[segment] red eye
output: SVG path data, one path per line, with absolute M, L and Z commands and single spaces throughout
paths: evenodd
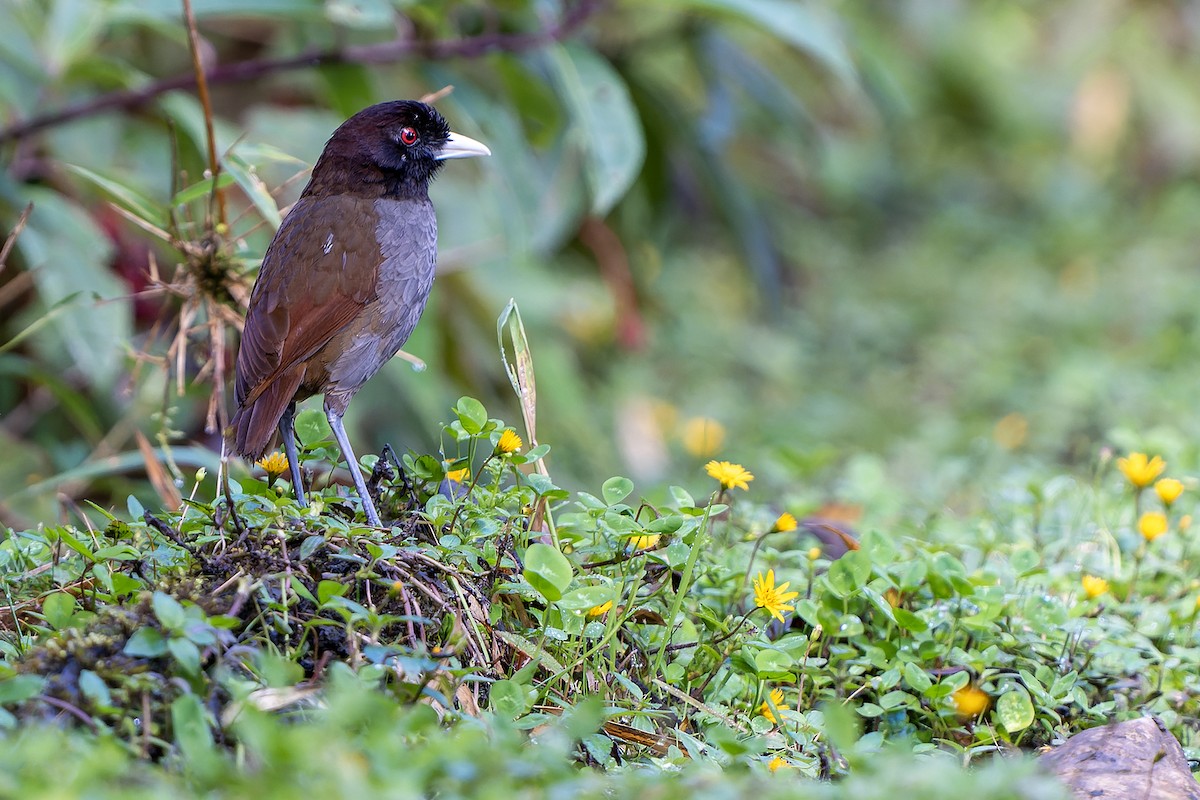
M 416 143 L 419 138 L 417 131 L 411 127 L 405 127 L 400 132 L 400 140 L 405 146 L 410 146 Z

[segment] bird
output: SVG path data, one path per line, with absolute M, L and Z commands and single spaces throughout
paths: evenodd
M 235 367 L 235 410 L 228 429 L 235 452 L 253 461 L 263 457 L 278 430 L 282 438 L 295 493 L 302 508 L 307 502 L 296 454 L 295 418 L 297 403 L 322 394 L 324 410 L 370 525 L 383 527 L 342 422 L 352 398 L 406 342 L 424 311 L 435 277 L 437 221 L 427 188 L 446 160 L 491 155 L 483 143 L 451 131 L 444 117 L 433 107 L 417 100 L 396 100 L 369 106 L 350 117 L 334 131 L 314 166 L 308 184 L 282 222 L 265 253 L 248 306 Z

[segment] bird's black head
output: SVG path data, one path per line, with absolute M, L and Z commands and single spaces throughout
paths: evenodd
M 446 159 L 491 154 L 485 146 L 476 141 L 450 131 L 448 124 L 435 108 L 419 101 L 404 100 L 382 103 L 369 107 L 349 118 L 332 134 L 315 166 L 304 196 L 315 195 L 348 194 L 397 197 L 426 195 L 429 182 Z

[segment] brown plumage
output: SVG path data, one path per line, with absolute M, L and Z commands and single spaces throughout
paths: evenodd
M 235 451 L 254 460 L 266 452 L 277 429 L 282 433 L 296 495 L 306 505 L 297 459 L 293 424 L 296 402 L 323 393 L 326 414 L 352 475 L 369 524 L 381 525 L 341 422 L 352 396 L 404 345 L 424 310 L 435 272 L 437 227 L 427 185 L 446 159 L 490 154 L 484 145 L 452 132 L 435 109 L 417 101 L 395 101 L 370 107 L 350 118 L 335 131 L 314 167 L 310 182 L 280 227 L 266 253 L 250 301 L 236 365 L 235 395 L 238 406 L 231 423 Z

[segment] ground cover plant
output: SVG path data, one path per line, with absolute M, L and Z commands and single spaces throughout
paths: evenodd
M 1166 4 L 1069 2 L 1049 11 L 1020 4 L 791 3 L 773 0 L 235 3 L 0 3 L 0 765 L 0 797 L 515 796 L 1064 797 L 1031 759 L 1084 729 L 1152 713 L 1196 756 L 1197 612 L 1195 501 L 1200 454 L 1192 369 L 1200 347 L 1191 283 L 1195 275 L 1200 58 L 1194 15 Z M 322 413 L 309 407 L 297 419 L 310 508 L 297 505 L 282 453 L 253 465 L 221 460 L 229 371 L 248 292 L 264 249 L 330 130 L 365 104 L 424 95 L 495 155 L 435 182 L 441 269 L 430 308 L 408 348 L 362 391 L 348 420 L 386 527 L 365 527 Z
M 525 448 L 518 433 L 464 397 L 444 427 L 442 452 L 371 461 L 387 532 L 356 526 L 349 500 L 330 486 L 304 511 L 282 485 L 279 455 L 231 481 L 228 497 L 202 501 L 203 471 L 179 514 L 148 513 L 136 502 L 102 529 L 50 526 L 8 533 L 0 549 L 6 604 L 1 718 L 13 741 L 37 743 L 90 731 L 80 770 L 92 748 L 116 748 L 121 770 L 142 771 L 137 758 L 174 767 L 147 780 L 215 788 L 240 764 L 250 785 L 283 767 L 271 763 L 286 747 L 306 747 L 303 730 L 350 726 L 366 759 L 378 758 L 371 736 L 390 730 L 417 753 L 428 747 L 431 772 L 393 776 L 426 792 L 469 792 L 494 774 L 477 763 L 461 776 L 432 741 L 499 737 L 514 760 L 499 768 L 514 787 L 559 780 L 600 792 L 606 781 L 648 781 L 646 769 L 712 781 L 718 769 L 752 782 L 786 773 L 802 779 L 838 779 L 881 768 L 896 747 L 924 760 L 967 765 L 1033 749 L 1113 718 L 1153 711 L 1187 743 L 1195 715 L 1194 676 L 1188 669 L 1200 595 L 1192 578 L 1186 491 L 1161 460 L 1137 452 L 1100 466 L 1092 484 L 1061 480 L 1005 518 L 982 518 L 970 545 L 935 523 L 912 531 L 864 530 L 859 541 L 837 523 L 755 501 L 756 479 L 745 466 L 713 460 L 693 491 L 673 486 L 657 503 L 638 495 L 632 480 L 612 477 L 594 492 L 566 492 L 532 467 L 550 448 Z M 937 772 L 955 792 L 993 770 L 1005 770 L 1001 796 L 1037 796 L 1027 767 L 991 765 L 981 774 Z M 333 444 L 314 409 L 300 419 L 306 466 L 328 464 Z M 519 742 L 555 742 L 527 767 L 542 777 L 521 776 Z M 545 771 L 548 754 L 591 769 Z M 392 775 L 368 769 L 354 780 L 387 782 Z M 306 769 L 286 779 L 304 786 Z

